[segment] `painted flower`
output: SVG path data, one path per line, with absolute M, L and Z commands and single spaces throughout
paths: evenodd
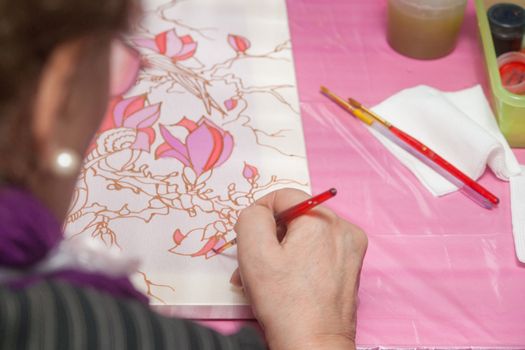
M 134 149 L 144 150 L 149 152 L 151 146 L 155 139 L 155 133 L 152 127 L 155 122 L 159 119 L 160 113 L 160 103 L 150 105 L 146 105 L 147 99 L 147 94 L 135 96 L 127 98 L 118 97 L 112 100 L 108 109 L 107 114 L 99 131 L 99 133 L 116 128 L 130 128 L 136 130 L 136 137 L 134 142 L 130 147 Z
M 232 97 L 232 98 L 225 100 L 224 103 L 225 108 L 229 111 L 233 110 L 238 105 L 238 101 L 237 98 Z
M 171 134 L 169 130 L 164 126 L 160 124 L 160 132 L 165 142 L 157 148 L 155 154 L 157 158 L 174 158 L 178 160 L 186 166 L 193 169 L 197 177 L 204 173 L 221 165 L 229 158 L 232 152 L 234 143 L 232 135 L 228 132 L 223 130 L 204 117 L 197 122 L 191 121 L 185 117 L 175 125 L 185 128 L 188 133 L 183 142 Z
M 258 177 L 259 175 L 258 170 L 255 166 L 249 165 L 249 164 L 245 162 L 244 164 L 243 173 L 243 177 L 250 182 L 254 182 Z
M 227 39 L 229 44 L 236 52 L 245 54 L 246 50 L 250 48 L 251 44 L 249 40 L 242 36 L 237 35 L 229 34 Z
M 152 39 L 150 38 L 142 38 L 134 39 L 133 41 L 137 46 L 150 49 L 161 54 L 171 58 L 174 62 L 186 60 L 193 57 L 197 48 L 197 44 L 190 35 L 178 36 L 176 33 L 175 28 L 158 34 Z
M 220 221 L 216 221 L 216 222 L 209 224 L 203 229 L 202 228 L 191 230 L 185 234 L 178 229 L 175 230 L 172 236 L 173 241 L 175 245 L 169 249 L 169 252 L 180 255 L 195 257 L 203 256 L 207 259 L 215 255 L 213 249 L 221 246 L 226 243 L 224 236 L 227 232 L 225 225 Z

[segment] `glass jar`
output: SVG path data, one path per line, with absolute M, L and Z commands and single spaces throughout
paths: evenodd
M 458 34 L 462 24 L 467 0 L 388 0 L 388 12 L 387 39 L 390 46 L 403 55 L 419 59 L 433 59 L 445 56 L 454 50 L 457 40 Z
M 520 51 L 525 27 L 525 10 L 519 5 L 507 3 L 500 3 L 492 6 L 487 13 L 490 27 L 497 56 L 510 51 Z

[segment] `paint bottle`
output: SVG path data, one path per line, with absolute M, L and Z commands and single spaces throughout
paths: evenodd
M 445 56 L 454 50 L 457 40 L 458 34 L 462 24 L 467 0 L 388 0 L 387 39 L 390 46 L 398 52 L 406 56 L 419 59 L 433 59 Z
M 487 13 L 495 49 L 497 56 L 510 51 L 520 51 L 523 36 L 525 28 L 525 10 L 519 5 L 507 3 L 499 3 L 490 7 Z
M 508 52 L 499 56 L 497 59 L 502 85 L 509 91 L 515 94 L 525 95 L 525 53 L 521 52 Z

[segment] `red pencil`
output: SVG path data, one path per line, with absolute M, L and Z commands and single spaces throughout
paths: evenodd
M 285 225 L 290 222 L 294 219 L 300 216 L 305 214 L 312 209 L 331 198 L 332 198 L 337 194 L 337 190 L 334 187 L 328 190 L 310 198 L 274 216 L 276 222 L 276 226 Z M 218 248 L 213 250 L 216 254 L 220 254 L 225 250 L 237 244 L 237 238 L 233 238 L 233 239 Z

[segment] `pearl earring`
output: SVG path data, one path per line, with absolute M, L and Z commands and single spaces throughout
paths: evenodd
M 52 160 L 53 164 L 52 168 L 53 172 L 57 175 L 64 176 L 69 176 L 76 175 L 80 166 L 81 159 L 78 153 L 70 149 L 60 149 L 56 151 L 54 156 Z

